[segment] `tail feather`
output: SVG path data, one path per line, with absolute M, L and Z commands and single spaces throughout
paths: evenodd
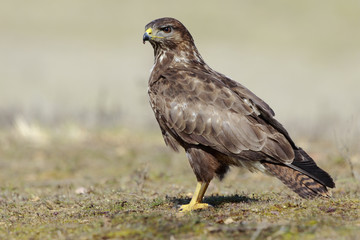
M 314 178 L 316 180 L 324 185 L 328 187 L 333 188 L 335 187 L 335 184 L 333 180 L 329 174 L 317 166 L 315 162 L 305 151 L 300 148 L 296 150 L 295 151 L 295 159 L 290 166 L 297 170 L 299 170 L 310 177 Z
M 268 162 L 263 162 L 263 164 L 268 171 L 279 179 L 292 190 L 299 195 L 304 198 L 312 198 L 318 196 L 329 196 L 326 186 L 323 185 L 306 175 L 289 167 L 285 165 L 280 164 L 276 164 Z
M 323 196 L 328 197 L 329 193 L 327 187 L 333 188 L 335 185 L 330 175 L 323 170 L 318 167 L 311 157 L 306 154 L 302 149 L 298 149 L 300 150 L 295 150 L 295 159 L 292 164 L 286 165 L 279 163 L 268 162 L 266 161 L 262 162 L 263 166 L 272 174 L 282 181 L 282 182 L 299 195 L 304 198 L 313 198 L 319 196 Z

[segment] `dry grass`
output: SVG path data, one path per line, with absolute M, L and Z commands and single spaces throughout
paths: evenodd
M 183 154 L 172 154 L 164 145 L 159 133 L 147 132 L 136 132 L 120 128 L 97 130 L 87 130 L 74 125 L 68 125 L 53 129 L 44 129 L 37 126 L 26 126 L 21 128 L 17 127 L 11 130 L 0 131 L 1 180 L 0 207 L 0 238 L 7 239 L 205 239 L 356 239 L 360 232 L 360 192 L 358 179 L 352 178 L 350 169 L 346 161 L 330 143 L 324 141 L 310 142 L 310 154 L 315 157 L 320 165 L 334 176 L 337 186 L 334 190 L 332 199 L 302 200 L 273 178 L 259 174 L 253 174 L 241 169 L 234 169 L 223 182 L 213 181 L 204 200 L 213 205 L 213 209 L 181 215 L 177 210 L 179 205 L 189 201 L 195 185 L 195 178 Z M 355 172 L 360 166 L 359 154 L 351 157 Z

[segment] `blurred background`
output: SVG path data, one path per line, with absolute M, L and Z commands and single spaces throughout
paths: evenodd
M 76 0 L 48 1 L 42 0 L 26 1 L 2 1 L 0 11 L 0 127 L 19 127 L 34 124 L 50 127 L 68 123 L 89 127 L 121 126 L 131 129 L 158 129 L 148 102 L 147 85 L 150 69 L 153 63 L 153 51 L 150 44 L 141 44 L 145 24 L 156 18 L 170 16 L 179 19 L 191 32 L 198 48 L 207 63 L 216 70 L 242 83 L 268 103 L 275 110 L 277 119 L 296 137 L 327 137 L 335 139 L 338 135 L 359 133 L 360 123 L 360 1 L 342 1 L 331 0 L 321 1 L 249 1 L 156 1 L 118 1 L 112 0 L 102 1 Z

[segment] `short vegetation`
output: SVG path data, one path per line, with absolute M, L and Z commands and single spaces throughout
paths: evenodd
M 53 129 L 46 129 L 20 122 L 12 129 L 5 129 L 0 132 L 0 189 L 0 239 L 303 239 L 357 239 L 360 234 L 360 186 L 359 181 L 360 157 L 358 152 L 344 154 L 332 143 L 325 140 L 315 140 L 302 144 L 320 165 L 334 176 L 337 187 L 332 191 L 333 197 L 329 199 L 304 200 L 300 198 L 276 179 L 260 174 L 253 174 L 243 169 L 235 169 L 221 182 L 215 179 L 211 184 L 204 200 L 214 208 L 185 214 L 178 212 L 179 205 L 189 202 L 196 183 L 196 180 L 184 154 L 175 154 L 166 148 L 159 132 L 133 131 L 121 128 L 88 130 L 72 124 Z

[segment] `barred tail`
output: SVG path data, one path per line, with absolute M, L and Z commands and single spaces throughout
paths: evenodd
M 264 161 L 262 163 L 267 170 L 272 174 L 282 181 L 282 182 L 299 195 L 304 198 L 313 198 L 318 196 L 322 196 L 329 197 L 329 193 L 327 187 L 334 188 L 335 184 L 333 180 L 329 174 L 317 166 L 313 159 L 308 155 L 300 148 L 295 150 L 295 159 L 292 164 L 287 165 Z

